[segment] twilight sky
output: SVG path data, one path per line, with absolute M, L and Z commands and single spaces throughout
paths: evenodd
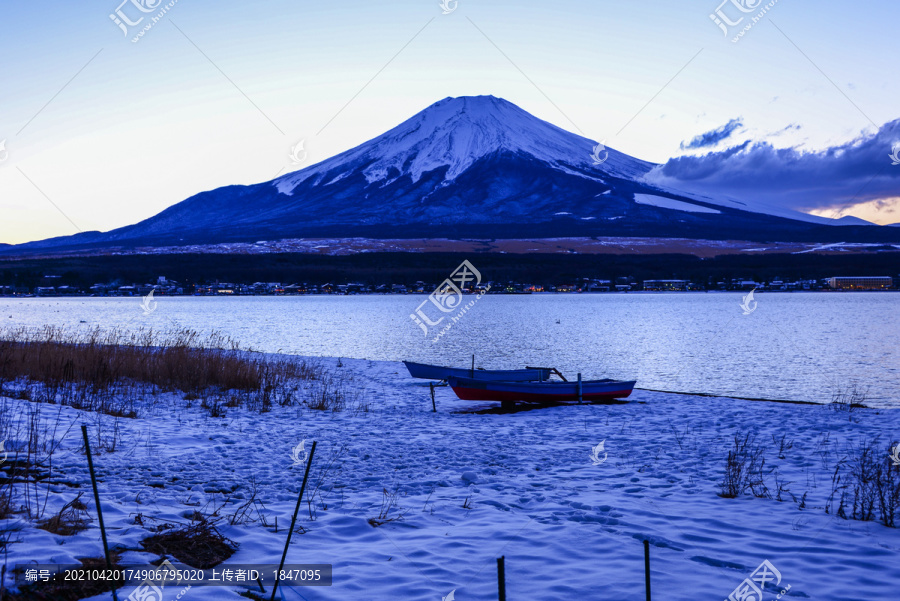
M 827 216 L 853 214 L 878 223 L 900 223 L 900 165 L 891 165 L 892 145 L 900 141 L 900 100 L 895 31 L 900 5 L 882 0 L 863 8 L 832 0 L 809 3 L 780 0 L 736 43 L 730 41 L 766 4 L 753 0 L 729 0 L 720 10 L 730 20 L 745 19 L 726 37 L 709 16 L 720 6 L 717 0 L 623 2 L 610 0 L 515 3 L 484 0 L 449 0 L 445 16 L 438 0 L 300 2 L 284 0 L 176 0 L 105 0 L 24 2 L 0 1 L 0 144 L 0 242 L 15 243 L 90 230 L 107 230 L 140 221 L 200 191 L 231 184 L 258 183 L 314 163 L 366 141 L 446 96 L 489 94 L 505 98 L 542 119 L 642 159 L 664 163 L 653 176 L 670 184 L 716 193 L 755 198 Z M 290 150 L 303 139 L 306 156 L 302 165 L 292 165 Z M 170 3 L 172 7 L 135 43 L 135 35 Z M 117 11 L 128 36 L 109 16 Z M 756 7 L 745 15 L 736 5 Z

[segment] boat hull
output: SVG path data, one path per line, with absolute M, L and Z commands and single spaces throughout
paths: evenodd
M 578 400 L 577 382 L 513 382 L 481 381 L 468 378 L 450 377 L 448 383 L 461 400 L 513 402 L 517 401 L 550 403 L 555 402 L 570 402 Z M 630 395 L 637 381 L 595 380 L 582 381 L 582 400 L 586 402 L 624 398 Z
M 466 378 L 481 381 L 508 381 L 537 382 L 549 379 L 551 370 L 542 368 L 536 369 L 502 370 L 474 370 L 462 368 L 453 368 L 403 361 L 412 377 L 422 379 L 445 380 L 451 377 Z

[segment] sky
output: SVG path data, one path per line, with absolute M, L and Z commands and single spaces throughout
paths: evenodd
M 599 0 L 520 3 L 479 0 L 340 1 L 317 3 L 280 0 L 124 0 L 0 2 L 0 243 L 16 243 L 92 230 L 108 230 L 140 221 L 196 193 L 226 185 L 258 183 L 318 162 L 380 134 L 447 96 L 491 94 L 509 100 L 542 119 L 636 157 L 661 164 L 653 177 L 670 184 L 723 195 L 758 196 L 772 203 L 827 216 L 855 215 L 877 223 L 900 223 L 900 165 L 892 165 L 892 146 L 900 141 L 900 81 L 897 77 L 895 31 L 900 5 L 883 0 L 862 8 L 831 0 L 815 2 L 742 0 L 632 1 Z M 724 22 L 744 21 L 723 31 L 710 15 Z M 301 165 L 290 154 L 302 140 Z

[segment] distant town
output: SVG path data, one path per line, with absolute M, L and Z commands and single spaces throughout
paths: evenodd
M 427 294 L 436 289 L 445 287 L 445 283 L 423 282 L 370 285 L 359 283 L 348 283 L 312 285 L 304 283 L 257 282 L 253 283 L 211 282 L 195 284 L 184 284 L 160 276 L 155 283 L 98 283 L 86 288 L 60 283 L 62 276 L 48 275 L 42 277 L 41 285 L 31 288 L 0 284 L 0 297 L 61 297 L 65 296 L 118 297 L 146 296 L 152 292 L 160 296 L 232 296 L 400 294 Z M 462 291 L 472 293 L 486 291 L 490 294 L 663 292 L 710 291 L 744 291 L 748 290 L 773 291 L 875 291 L 900 290 L 900 275 L 894 276 L 854 276 L 788 281 L 777 279 L 763 282 L 750 279 L 736 278 L 725 281 L 700 282 L 680 279 L 652 279 L 637 281 L 629 277 L 619 277 L 612 280 L 582 278 L 570 282 L 547 286 L 530 283 L 485 281 Z

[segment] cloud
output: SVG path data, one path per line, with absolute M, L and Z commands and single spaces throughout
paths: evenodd
M 791 131 L 798 131 L 801 129 L 801 125 L 797 124 L 790 124 L 782 129 L 770 135 L 775 136 L 781 135 L 787 133 Z
M 900 165 L 894 167 L 889 156 L 900 140 L 900 119 L 885 124 L 876 133 L 864 133 L 849 142 L 817 151 L 803 151 L 796 148 L 777 149 L 767 142 L 746 141 L 736 146 L 698 156 L 685 156 L 674 158 L 652 170 L 646 180 L 656 184 L 715 195 L 726 195 L 746 200 L 759 200 L 791 209 L 807 211 L 847 206 L 900 197 Z
M 712 147 L 732 136 L 734 132 L 743 126 L 743 122 L 741 118 L 732 119 L 724 125 L 716 129 L 706 132 L 695 137 L 689 143 L 681 142 L 681 150 L 688 150 Z

